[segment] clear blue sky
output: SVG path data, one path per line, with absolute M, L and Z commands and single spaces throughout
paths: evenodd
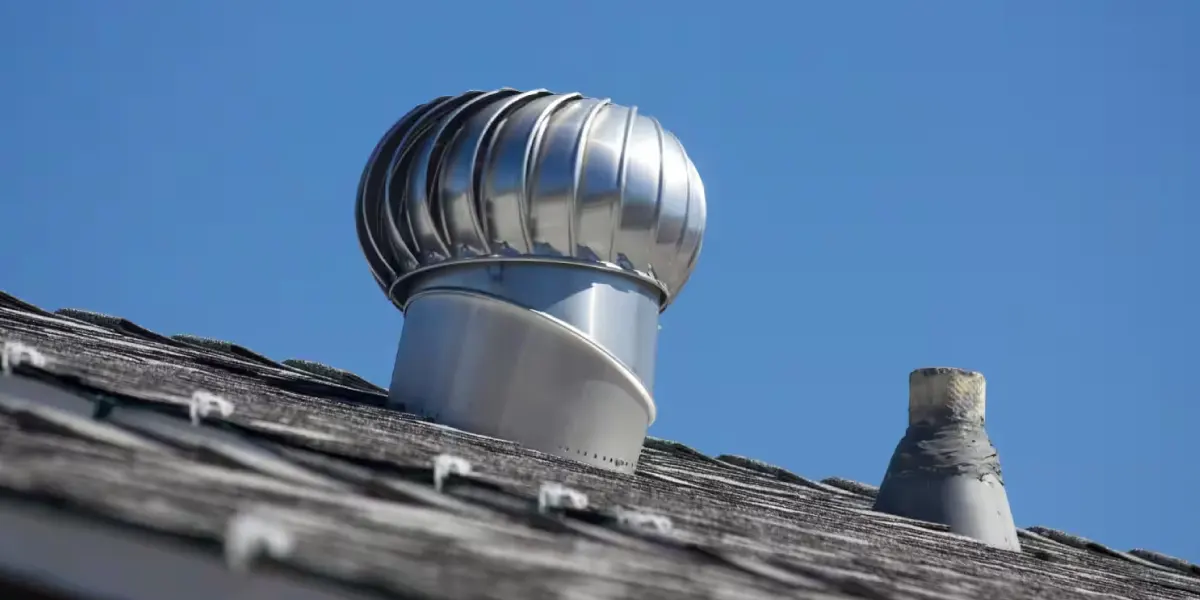
M 697 273 L 664 318 L 653 435 L 681 440 L 709 453 L 743 453 L 813 477 L 836 475 L 877 483 L 905 426 L 909 370 L 947 364 L 980 370 L 989 378 L 989 429 L 1001 453 L 1017 523 L 1065 529 L 1123 549 L 1142 546 L 1200 561 L 1198 394 L 1200 278 L 1200 1 L 921 2 L 827 3 L 218 1 L 198 2 L 0 0 L 0 288 L 46 307 L 79 307 L 117 314 L 164 333 L 191 333 L 232 340 L 278 359 L 301 357 L 334 364 L 386 384 L 402 320 L 375 285 L 355 241 L 352 211 L 358 175 L 379 136 L 410 107 L 438 95 L 505 86 L 573 91 L 613 98 L 657 117 L 683 141 L 706 183 L 710 224 Z

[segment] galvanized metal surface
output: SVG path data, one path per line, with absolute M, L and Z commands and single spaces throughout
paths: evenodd
M 377 281 L 399 307 L 406 304 L 412 277 L 430 268 L 465 261 L 486 260 L 560 262 L 612 271 L 639 278 L 661 291 L 663 308 L 682 290 L 700 253 L 706 220 L 704 189 L 699 174 L 676 137 L 638 109 L 576 94 L 501 89 L 440 98 L 418 107 L 400 119 L 376 146 L 360 181 L 356 212 L 359 241 Z
M 503 89 L 441 98 L 412 110 L 385 135 L 369 160 L 360 183 L 356 212 L 359 241 L 377 282 L 407 317 L 393 372 L 390 403 L 435 421 L 618 471 L 633 472 L 647 426 L 654 420 L 653 384 L 659 313 L 677 296 L 690 275 L 700 252 L 706 217 L 703 183 L 679 141 L 656 121 L 633 108 L 575 94 Z
M 490 274 L 485 266 L 444 271 L 445 277 L 423 281 L 421 290 L 411 297 L 393 371 L 390 400 L 394 407 L 445 424 L 484 435 L 517 441 L 528 447 L 618 472 L 633 473 L 647 428 L 655 416 L 656 408 L 647 386 L 652 380 L 658 313 L 654 297 L 628 280 L 609 273 L 563 268 L 561 273 L 547 272 L 548 265 L 502 265 Z

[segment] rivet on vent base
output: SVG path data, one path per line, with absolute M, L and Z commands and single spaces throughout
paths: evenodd
M 893 454 L 873 508 L 881 512 L 944 524 L 954 533 L 970 537 L 997 548 L 1019 551 L 1020 547 L 1002 477 L 997 451 L 992 445 L 985 429 L 986 381 L 981 373 L 952 368 L 924 368 L 910 373 L 909 427 Z

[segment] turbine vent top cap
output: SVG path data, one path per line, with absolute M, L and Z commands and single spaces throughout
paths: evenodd
M 909 425 L 938 425 L 954 423 L 976 425 L 983 425 L 985 420 L 986 394 L 986 380 L 981 373 L 962 369 L 945 367 L 915 369 L 909 376 Z
M 394 303 L 403 308 L 411 291 L 411 276 L 436 267 L 480 261 L 555 263 L 602 269 L 636 278 L 661 295 L 660 308 L 665 308 L 686 284 L 700 251 L 706 220 L 705 187 L 679 140 L 655 120 L 634 108 L 576 94 L 501 89 L 437 98 L 410 111 L 381 139 L 362 173 L 356 207 L 357 235 L 375 278 Z

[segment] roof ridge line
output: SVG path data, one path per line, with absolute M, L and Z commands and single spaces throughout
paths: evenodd
M 850 494 L 850 491 L 841 489 L 795 473 L 785 468 L 757 459 L 739 455 L 727 454 L 721 454 L 716 457 L 717 461 L 747 470 L 770 476 L 780 481 L 796 484 L 812 489 L 840 495 Z
M 1031 533 L 1057 544 L 1077 549 L 1094 552 L 1157 570 L 1175 573 L 1181 572 L 1174 568 L 1151 561 L 1128 552 L 1117 550 L 1107 545 L 1082 536 L 1057 529 L 1038 525 L 1034 525 L 1023 529 L 1027 534 Z M 1191 575 L 1200 575 L 1191 573 L 1182 572 Z M 1022 530 L 1018 529 L 1019 536 Z
M 43 309 L 33 304 L 19 298 L 0 289 L 0 307 L 8 308 L 14 310 L 45 315 L 49 313 Z

